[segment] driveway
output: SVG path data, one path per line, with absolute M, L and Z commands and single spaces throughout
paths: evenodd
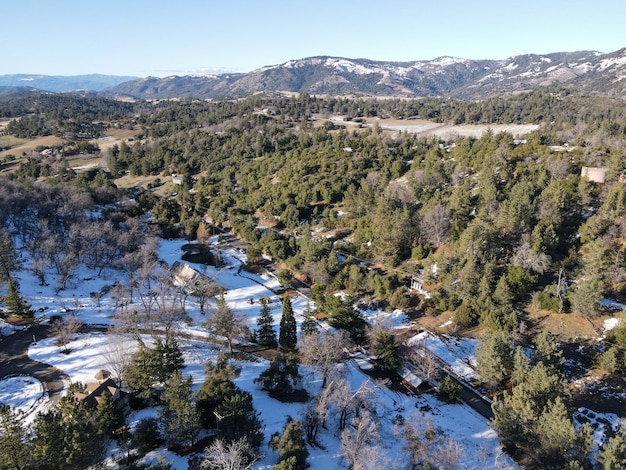
M 16 332 L 4 338 L 0 343 L 0 380 L 6 378 L 17 376 L 32 376 L 39 380 L 52 403 L 57 403 L 66 383 L 70 378 L 60 370 L 50 365 L 30 359 L 28 355 L 28 348 L 33 342 L 33 338 L 42 339 L 48 336 L 50 332 L 50 325 L 33 325 L 29 329 Z

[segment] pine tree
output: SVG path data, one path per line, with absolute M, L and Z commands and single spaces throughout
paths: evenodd
M 0 405 L 0 468 L 14 468 L 18 469 L 28 467 L 31 460 L 30 454 L 29 443 L 27 436 L 26 429 L 23 422 L 23 415 L 13 411 L 9 405 Z
M 609 439 L 602 449 L 600 455 L 600 462 L 602 465 L 603 470 L 626 470 L 626 421 L 622 421 L 619 425 L 618 430 L 614 436 Z
M 189 444 L 193 445 L 200 431 L 201 427 L 200 415 L 196 407 L 194 396 L 192 389 L 192 383 L 191 376 L 185 379 L 179 371 L 175 371 L 167 382 L 164 389 L 163 398 L 164 405 L 160 413 L 165 434 L 170 443 L 182 445 Z
M 279 344 L 282 349 L 290 350 L 295 348 L 297 343 L 297 330 L 296 323 L 292 306 L 291 299 L 288 295 L 285 295 L 283 302 L 282 315 L 280 323 Z
M 177 341 L 172 335 L 167 335 L 165 341 L 158 339 L 155 340 L 155 353 L 157 356 L 157 360 L 160 360 L 159 380 L 164 383 L 174 372 L 179 371 L 184 367 L 184 358 Z
M 303 470 L 307 468 L 307 458 L 309 454 L 304 437 L 304 433 L 302 424 L 300 420 L 289 417 L 284 427 L 282 437 L 278 432 L 272 435 L 268 446 L 273 450 L 278 451 L 279 455 L 279 464 L 283 462 L 289 461 L 287 468 L 295 470 Z
M 33 317 L 33 312 L 30 305 L 29 306 L 19 292 L 19 282 L 9 276 L 7 283 L 7 294 L 5 297 L 5 304 L 9 313 L 15 316 L 24 318 L 27 317 Z
M 226 397 L 216 409 L 216 415 L 220 416 L 219 429 L 220 436 L 227 442 L 235 441 L 241 438 L 246 438 L 252 448 L 258 448 L 263 440 L 262 424 L 253 406 L 251 393 L 244 391 L 239 391 L 239 393 Z
M 255 382 L 261 384 L 264 389 L 279 394 L 287 394 L 292 393 L 299 384 L 302 378 L 298 371 L 299 361 L 296 355 L 290 354 L 278 354 L 271 362 L 268 368 L 262 372 Z
M 301 334 L 304 335 L 318 331 L 318 325 L 311 311 L 309 302 L 304 311 L 304 319 L 301 325 Z
M 386 372 L 394 372 L 399 366 L 399 346 L 394 336 L 386 331 L 381 331 L 376 338 L 375 353 L 377 357 L 376 362 L 378 366 L 381 369 Z
M 107 437 L 111 436 L 112 432 L 117 429 L 121 422 L 120 417 L 116 410 L 115 403 L 112 398 L 111 394 L 106 391 L 102 394 L 102 399 L 98 402 L 95 413 L 96 424 L 101 435 Z
M 206 364 L 205 371 L 206 378 L 197 394 L 197 407 L 199 411 L 203 427 L 208 428 L 217 424 L 214 412 L 220 404 L 224 401 L 226 397 L 235 395 L 241 391 L 234 383 L 233 379 L 239 375 L 239 369 L 225 361 L 218 358 L 218 362 L 216 366 L 210 361 Z
M 509 341 L 504 333 L 485 333 L 481 338 L 476 348 L 475 354 L 478 367 L 478 371 L 483 381 L 494 388 L 508 378 L 512 370 L 513 352 Z
M 559 349 L 559 346 L 556 337 L 546 330 L 537 335 L 535 339 L 536 353 L 536 359 L 544 363 L 545 366 L 552 372 L 559 370 L 560 366 L 566 361 L 563 357 L 563 351 Z
M 21 264 L 19 260 L 12 240 L 8 230 L 5 229 L 0 232 L 0 285 L 5 282 L 8 282 L 11 278 L 11 273 L 20 269 L 21 269 Z
M 217 301 L 217 308 L 214 310 L 212 318 L 209 319 L 202 325 L 211 329 L 216 335 L 225 337 L 228 345 L 229 351 L 232 355 L 232 346 L 233 340 L 244 335 L 248 331 L 243 317 L 236 315 L 228 305 L 224 297 L 223 291 Z
M 261 300 L 262 308 L 261 306 L 261 311 L 257 319 L 257 324 L 259 328 L 256 333 L 258 345 L 265 346 L 271 348 L 276 348 L 277 344 L 276 332 L 273 327 L 273 318 L 266 301 Z

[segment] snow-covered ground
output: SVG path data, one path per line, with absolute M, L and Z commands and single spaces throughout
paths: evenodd
M 381 448 L 391 457 L 391 461 L 401 463 L 401 439 L 394 434 L 393 420 L 400 414 L 407 420 L 424 411 L 443 435 L 457 442 L 463 448 L 461 468 L 519 468 L 512 460 L 502 454 L 496 433 L 485 419 L 464 405 L 443 403 L 430 393 L 417 396 L 397 394 L 374 382 L 350 362 L 346 362 L 344 373 L 354 391 L 368 380 L 377 395 L 377 412 L 381 421 Z M 77 271 L 74 282 L 58 295 L 54 294 L 54 282 L 49 286 L 41 286 L 29 271 L 22 271 L 20 278 L 21 292 L 38 312 L 38 316 L 66 315 L 71 311 L 85 324 L 110 325 L 114 312 L 113 303 L 107 296 L 98 301 L 89 293 L 99 291 L 105 285 L 112 285 L 118 274 L 111 272 L 100 278 L 84 267 Z M 260 311 L 260 299 L 266 296 L 273 300 L 269 305 L 277 329 L 282 307 L 274 291 L 280 287 L 276 279 L 239 270 L 242 253 L 225 249 L 222 253 L 226 266 L 218 270 L 211 267 L 206 274 L 217 277 L 220 285 L 224 287 L 226 300 L 235 313 L 246 317 L 249 328 L 256 328 L 256 320 Z M 30 347 L 29 357 L 53 365 L 67 374 L 73 382 L 92 382 L 97 371 L 107 368 L 107 352 L 118 338 L 110 334 L 94 332 L 78 335 L 68 344 L 71 354 L 62 354 L 52 339 L 40 339 Z M 264 425 L 265 442 L 261 449 L 265 456 L 255 464 L 254 469 L 268 469 L 277 462 L 277 455 L 266 446 L 269 435 L 281 431 L 288 416 L 299 417 L 304 404 L 279 402 L 271 398 L 252 381 L 268 366 L 267 361 L 260 359 L 256 361 L 240 361 L 241 375 L 236 381 L 241 388 L 250 392 Z M 35 413 L 46 409 L 47 400 L 38 381 L 28 377 L 14 377 L 0 381 L 0 401 L 28 413 L 31 420 Z M 474 343 L 422 334 L 416 341 L 425 340 L 430 350 L 447 363 L 460 375 L 470 377 Z M 215 359 L 219 348 L 207 342 L 180 338 L 179 342 L 186 361 L 184 374 L 192 376 L 194 388 L 198 389 L 204 380 L 204 365 L 208 359 Z M 347 468 L 340 455 L 340 436 L 335 426 L 320 432 L 320 447 L 309 448 L 311 469 L 340 469 Z M 178 331 L 206 337 L 207 331 L 201 326 L 206 317 L 200 313 L 199 305 L 190 297 L 186 304 L 191 321 L 177 325 Z M 160 246 L 160 257 L 169 264 L 181 260 L 183 240 L 163 240 Z M 389 314 L 380 311 L 365 311 L 368 321 L 382 321 L 396 327 L 406 324 L 406 317 L 400 310 Z M 177 469 L 187 468 L 187 460 L 161 448 L 145 457 L 153 463 L 162 454 Z M 300 295 L 291 299 L 298 326 L 308 305 L 313 306 L 309 300 Z M 321 387 L 320 377 L 303 367 L 305 386 L 311 395 Z M 153 408 L 133 413 L 128 419 L 131 427 L 144 417 L 157 413 Z M 137 345 L 131 339 L 123 338 L 130 354 Z M 111 454 L 120 453 L 119 449 L 111 448 Z

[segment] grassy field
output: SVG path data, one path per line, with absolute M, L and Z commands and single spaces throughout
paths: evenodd
M 13 155 L 19 160 L 25 153 L 27 154 L 33 151 L 40 146 L 47 147 L 63 144 L 63 139 L 53 136 L 38 137 L 33 139 L 23 139 L 8 135 L 0 136 L 0 146 L 8 149 L 0 152 L 0 161 L 8 155 Z
M 536 124 L 496 124 L 474 125 L 452 125 L 420 119 L 399 120 L 395 119 L 382 119 L 375 117 L 361 119 L 361 122 L 351 121 L 343 121 L 342 116 L 328 117 L 324 117 L 320 115 L 316 115 L 315 117 L 320 126 L 324 121 L 331 121 L 335 124 L 345 126 L 351 128 L 370 128 L 378 124 L 383 131 L 396 132 L 405 132 L 418 135 L 421 137 L 427 137 L 435 135 L 444 139 L 452 139 L 458 136 L 471 137 L 481 137 L 486 131 L 490 129 L 495 133 L 508 132 L 517 137 L 527 134 L 541 127 Z

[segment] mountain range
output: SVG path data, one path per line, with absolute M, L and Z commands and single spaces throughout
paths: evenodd
M 561 84 L 583 94 L 626 97 L 626 48 L 610 53 L 602 53 L 594 51 L 560 52 L 542 55 L 532 54 L 521 55 L 502 60 L 473 60 L 445 57 L 427 61 L 391 62 L 321 56 L 289 61 L 279 65 L 269 66 L 246 73 L 211 75 L 196 75 L 140 78 L 93 75 L 74 77 L 48 77 L 47 82 L 44 76 L 0 76 L 0 86 L 16 86 L 15 81 L 9 84 L 5 77 L 22 77 L 20 84 L 52 91 L 66 91 L 85 88 L 110 96 L 121 96 L 142 99 L 192 98 L 209 99 L 236 98 L 263 92 L 287 92 L 323 95 L 406 97 L 442 96 L 465 99 L 478 99 L 491 96 L 530 90 L 536 87 Z M 67 79 L 66 89 L 62 89 L 63 79 Z
M 12 74 L 10 75 L 0 75 L 0 88 L 16 90 L 37 90 L 55 92 L 86 91 L 100 91 L 106 88 L 112 87 L 124 82 L 138 79 L 138 77 L 128 76 L 120 76 L 96 74 L 69 76 L 56 76 L 36 74 Z

